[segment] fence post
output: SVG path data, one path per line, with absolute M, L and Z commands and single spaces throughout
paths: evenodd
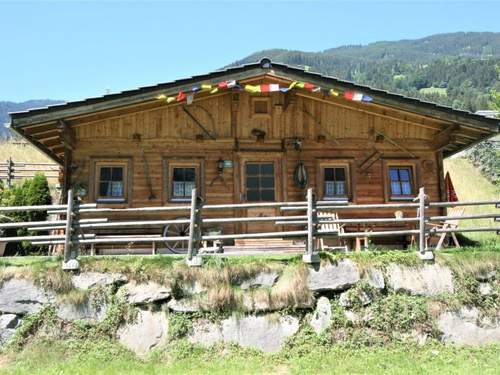
M 79 235 L 77 228 L 79 219 L 78 210 L 78 201 L 74 199 L 73 190 L 69 188 L 67 199 L 66 221 L 65 232 L 64 259 L 62 269 L 69 271 L 79 269 L 79 263 L 77 259 L 79 243 L 78 239 Z
M 427 197 L 425 193 L 425 188 L 421 187 L 419 190 L 418 200 L 419 204 L 418 212 L 419 224 L 419 241 L 418 250 L 419 250 L 418 254 L 421 260 L 433 260 L 434 256 L 433 252 L 427 248 L 426 234 L 426 230 L 425 221 L 426 221 L 425 214 L 425 209 L 427 201 Z
M 198 250 L 199 250 L 202 237 L 202 224 L 201 211 L 203 203 L 202 198 L 197 196 L 197 190 L 196 188 L 192 190 L 191 202 L 189 235 L 188 250 L 186 262 L 191 267 L 200 267 L 202 264 L 202 257 L 198 255 Z
M 7 161 L 7 184 L 8 188 L 11 188 L 12 186 L 12 182 L 14 170 L 13 169 L 14 164 L 11 157 L 9 157 L 9 158 Z
M 317 220 L 316 200 L 311 187 L 307 191 L 307 231 L 306 248 L 306 252 L 303 256 L 303 262 L 310 264 L 319 263 L 320 261 L 319 253 L 315 249 L 315 239 Z

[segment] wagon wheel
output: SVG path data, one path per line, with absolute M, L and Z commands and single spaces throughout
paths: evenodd
M 172 224 L 168 224 L 163 228 L 162 237 L 180 237 L 189 236 L 189 223 L 176 223 Z M 181 240 L 177 241 L 173 240 L 174 241 L 165 241 L 165 244 L 168 249 L 174 253 L 183 253 L 188 247 L 188 240 Z M 182 219 L 188 219 L 184 217 L 180 217 L 175 220 Z

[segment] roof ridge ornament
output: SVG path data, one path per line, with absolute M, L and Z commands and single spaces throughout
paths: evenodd
M 272 67 L 271 59 L 267 57 L 263 57 L 260 61 L 261 68 L 266 69 L 271 69 Z

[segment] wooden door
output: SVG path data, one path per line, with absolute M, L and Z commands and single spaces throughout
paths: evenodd
M 240 187 L 241 185 L 240 200 L 243 203 L 276 202 L 282 200 L 282 178 L 281 155 L 272 156 L 246 155 L 240 158 Z M 241 227 L 246 233 L 269 232 L 278 230 L 278 227 L 272 222 L 257 222 L 247 224 Z M 279 209 L 272 207 L 256 207 L 243 210 L 243 215 L 255 217 L 270 216 L 278 216 Z

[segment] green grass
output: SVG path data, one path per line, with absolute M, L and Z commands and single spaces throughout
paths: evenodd
M 299 354 L 289 355 L 285 353 L 269 355 L 234 347 L 203 349 L 186 344 L 181 344 L 141 360 L 115 343 L 108 341 L 98 342 L 87 348 L 85 354 L 74 354 L 65 342 L 42 341 L 29 344 L 21 353 L 0 355 L 0 374 L 7 374 L 125 374 L 261 374 L 411 374 L 459 374 L 463 373 L 478 374 L 497 374 L 500 365 L 499 346 L 490 346 L 479 348 L 464 347 L 460 348 L 433 343 L 422 347 L 400 343 L 373 347 L 350 348 L 339 345 L 316 348 L 312 346 Z
M 445 173 L 449 172 L 459 200 L 461 201 L 488 200 L 500 199 L 500 186 L 496 186 L 484 177 L 467 159 L 461 158 L 446 159 L 444 165 Z M 465 207 L 465 214 L 472 214 L 495 213 L 499 211 L 492 205 L 484 206 L 469 206 Z M 493 219 L 477 219 L 473 220 L 464 220 L 460 222 L 460 227 L 484 226 L 489 227 L 495 226 Z M 498 237 L 495 232 L 480 232 L 476 233 L 467 233 L 466 236 L 474 240 L 483 241 L 496 240 Z

